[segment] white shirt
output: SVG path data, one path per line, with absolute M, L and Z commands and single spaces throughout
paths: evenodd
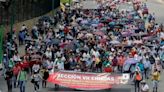
M 34 64 L 32 68 L 32 69 L 34 72 L 38 72 L 40 68 L 41 67 L 37 64 Z
M 148 92 L 149 91 L 149 87 L 146 83 L 145 85 L 142 85 L 141 88 L 142 92 Z
M 52 57 L 52 52 L 50 51 L 51 52 L 46 51 L 45 55 L 47 55 L 45 56 L 51 59 Z
M 14 55 L 13 58 L 14 61 L 19 61 L 20 60 L 20 56 L 16 55 Z
M 58 66 L 56 67 L 60 70 L 64 70 L 64 62 L 61 60 L 56 59 L 54 63 L 53 62 L 53 66 Z

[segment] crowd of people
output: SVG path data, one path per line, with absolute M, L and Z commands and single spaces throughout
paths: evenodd
M 48 17 L 44 17 L 40 19 L 36 25 L 35 24 L 31 31 L 24 23 L 17 36 L 16 31 L 18 30 L 14 30 L 12 34 L 8 34 L 5 40 L 3 62 L 3 70 L 4 76 L 7 82 L 9 92 L 12 92 L 12 87 L 20 87 L 20 92 L 25 92 L 26 81 L 29 79 L 29 73 L 30 75 L 31 83 L 34 84 L 34 90 L 37 91 L 40 89 L 39 85 L 42 80 L 42 86 L 46 87 L 48 77 L 50 73 L 54 72 L 56 70 L 66 70 L 78 72 L 93 72 L 100 73 L 104 72 L 111 73 L 130 73 L 131 77 L 135 84 L 135 92 L 148 92 L 149 88 L 147 84 L 144 80 L 149 79 L 152 75 L 153 87 L 153 92 L 157 92 L 158 83 L 160 79 L 160 74 L 162 71 L 162 66 L 164 58 L 164 34 L 163 25 L 156 23 L 155 18 L 155 14 L 149 14 L 146 4 L 138 1 L 134 1 L 128 4 L 132 4 L 134 9 L 119 9 L 118 6 L 128 2 L 123 0 L 122 2 L 118 0 L 109 0 L 108 4 L 102 6 L 98 9 L 90 10 L 75 9 L 67 11 L 57 10 L 56 15 L 52 18 Z M 25 55 L 20 55 L 18 49 L 23 46 L 25 46 L 25 50 L 20 52 L 25 52 Z M 140 88 L 140 82 L 142 85 Z

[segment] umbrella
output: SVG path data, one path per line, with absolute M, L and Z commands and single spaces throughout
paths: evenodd
M 17 63 L 16 65 L 22 68 L 26 68 L 30 67 L 30 62 L 19 62 L 21 63 Z
M 81 18 L 77 18 L 76 21 L 82 21 L 84 19 L 80 17 Z
M 74 38 L 71 36 L 66 36 L 67 39 L 72 40 Z
M 119 25 L 115 25 L 114 28 L 123 28 L 123 25 L 121 24 L 117 24 Z
M 126 32 L 121 32 L 122 36 L 126 37 L 127 36 L 131 36 L 132 33 L 128 31 Z
M 37 61 L 30 61 L 29 64 L 30 68 L 31 67 L 35 64 L 41 64 L 41 62 Z
M 64 49 L 70 50 L 68 49 L 72 50 L 75 50 L 75 44 L 74 46 L 73 42 L 70 43 L 64 46 Z
M 112 26 L 116 24 L 115 22 L 109 22 L 109 24 L 107 25 L 111 26 L 112 24 Z
M 126 18 L 123 18 L 120 20 L 125 21 L 130 21 Z
M 102 43 L 106 43 L 107 41 L 107 39 L 100 39 L 101 44 Z
M 132 43 L 136 44 L 143 44 L 143 41 L 141 40 L 137 40 Z
M 97 31 L 93 33 L 96 35 L 103 36 L 106 35 L 101 31 Z
M 93 34 L 89 33 L 88 33 L 84 36 L 89 37 L 93 37 Z
M 60 40 L 59 39 L 52 39 L 51 43 L 52 41 L 52 44 L 58 45 L 60 42 Z
M 87 24 L 90 23 L 86 20 L 83 20 L 82 19 L 81 24 Z
M 141 38 L 144 40 L 148 40 L 152 37 L 148 36 L 146 37 Z
M 89 48 L 88 47 L 86 47 L 78 49 L 81 51 L 87 51 L 85 52 L 89 51 Z
M 110 41 L 110 44 L 120 44 L 120 42 L 116 40 L 112 40 L 114 41 Z
M 96 27 L 99 25 L 97 24 L 93 24 L 90 26 Z
M 68 44 L 66 43 L 61 43 L 60 46 L 62 48 L 63 48 Z
M 128 58 L 125 62 L 125 63 L 130 64 L 135 64 L 139 62 L 139 61 L 133 58 Z
M 103 23 L 99 23 L 98 26 L 99 27 L 103 27 L 105 25 Z
M 141 18 L 138 16 L 133 16 L 135 17 L 133 18 L 137 20 Z

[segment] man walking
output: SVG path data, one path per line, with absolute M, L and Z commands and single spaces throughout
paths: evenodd
M 6 70 L 5 77 L 5 78 L 7 82 L 8 92 L 12 92 L 12 82 L 13 72 L 11 68 L 10 67 Z

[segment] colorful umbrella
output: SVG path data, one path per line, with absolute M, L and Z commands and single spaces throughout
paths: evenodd
M 93 33 L 96 35 L 103 36 L 106 35 L 101 31 L 97 31 Z
M 130 64 L 135 64 L 139 62 L 139 61 L 133 58 L 128 58 L 125 62 L 125 63 Z
M 116 40 L 114 40 L 109 42 L 112 44 L 120 44 L 120 42 Z

